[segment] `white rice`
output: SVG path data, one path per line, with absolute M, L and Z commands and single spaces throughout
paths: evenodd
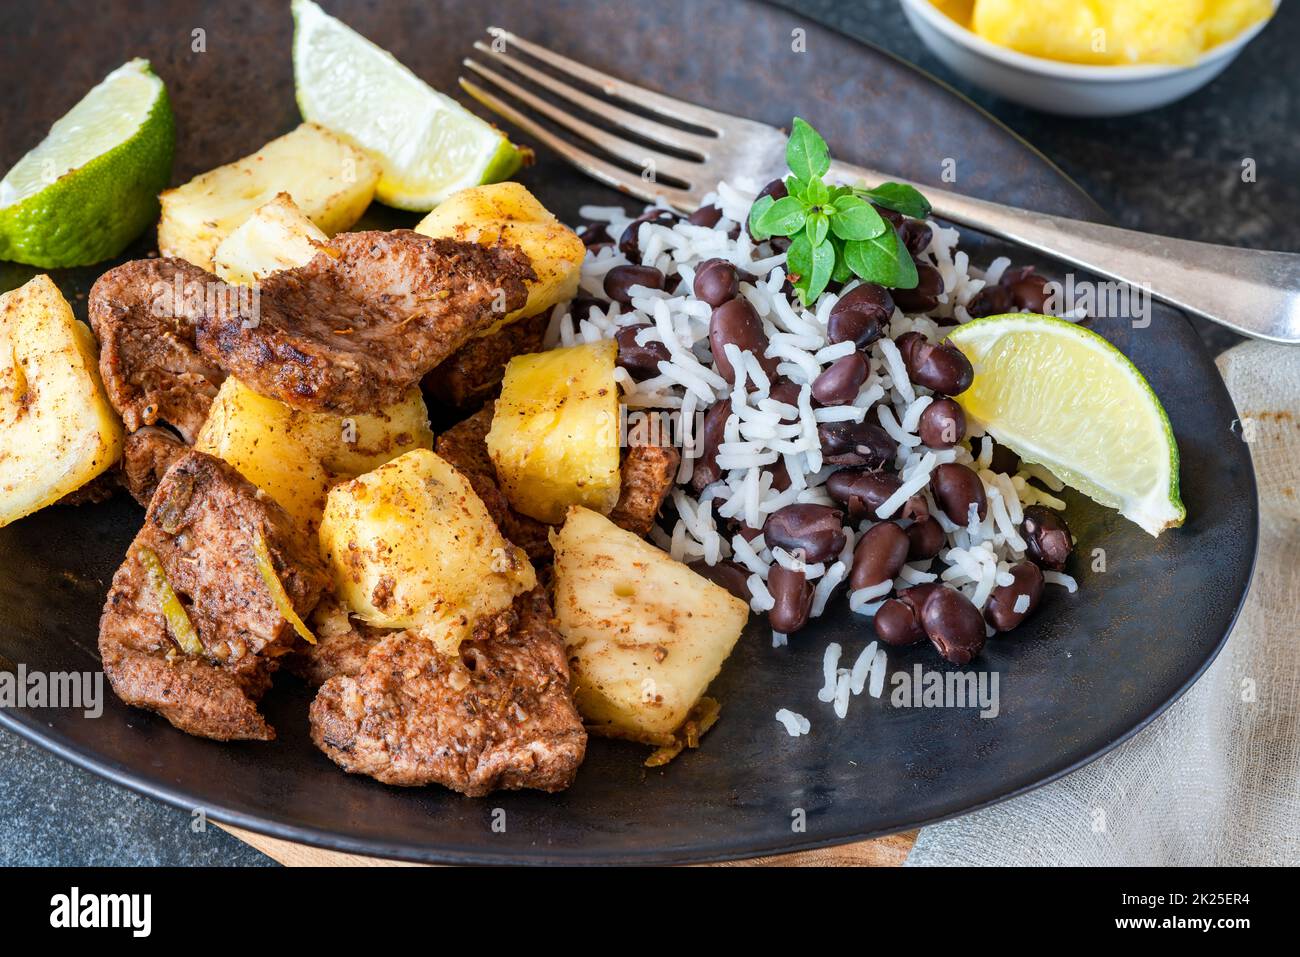
M 853 591 L 846 596 L 852 612 L 871 617 L 895 589 L 939 580 L 958 588 L 982 608 L 994 588 L 1011 582 L 1009 569 L 1024 558 L 1026 545 L 1019 530 L 1025 505 L 1042 504 L 1061 510 L 1060 481 L 1040 466 L 1026 464 L 1013 476 L 991 472 L 993 441 L 972 421 L 968 443 L 946 450 L 927 449 L 918 437 L 920 418 L 935 396 L 911 382 L 894 338 L 913 331 L 935 340 L 944 334 L 937 320 L 967 322 L 969 302 L 987 285 L 998 282 L 1012 263 L 1005 257 L 995 258 L 981 274 L 958 247 L 959 231 L 930 221 L 931 241 L 920 257 L 940 271 L 946 287 L 938 306 L 927 315 L 907 315 L 896 309 L 884 336 L 864 351 L 869 373 L 854 400 L 839 406 L 813 407 L 810 384 L 832 363 L 854 352 L 854 344 L 828 342 L 829 313 L 841 294 L 859 284 L 854 280 L 838 293 L 825 292 L 808 309 L 784 296 L 785 255 L 753 241 L 742 228 L 733 239 L 727 234 L 746 219 L 756 191 L 747 184 L 723 182 L 703 201 L 723 211 L 717 227 L 642 222 L 638 231 L 640 263 L 680 278 L 674 292 L 633 286 L 630 307 L 611 304 L 575 321 L 563 305 L 553 308 L 545 337 L 550 346 L 612 337 L 624 325 L 644 325 L 637 343 L 663 342 L 670 355 L 653 376 L 638 383 L 621 368 L 615 375 L 630 408 L 680 410 L 684 429 L 692 429 L 695 415 L 718 401 L 730 404 L 724 439 L 716 458 L 722 477 L 697 495 L 689 486 L 696 462 L 685 454 L 672 498 L 677 517 L 671 529 L 654 528 L 650 540 L 683 561 L 733 561 L 747 572 L 751 610 L 761 615 L 775 604 L 766 582 L 774 564 L 803 572 L 813 584 L 812 617 L 820 617 L 845 590 L 856 542 L 873 520 L 847 530 L 845 547 L 836 560 L 809 564 L 758 537 L 722 534 L 717 518 L 761 529 L 768 515 L 792 503 L 832 503 L 824 484 L 835 468 L 824 464 L 817 428 L 820 423 L 877 421 L 899 448 L 895 463 L 902 485 L 879 506 L 874 519 L 907 522 L 897 515 L 911 497 L 922 496 L 947 538 L 936 563 L 906 564 L 895 581 Z M 712 308 L 692 295 L 698 264 L 715 256 L 756 277 L 740 283 L 740 294 L 755 308 L 769 343 L 764 357 L 727 344 L 725 357 L 737 374 L 730 384 L 717 370 L 708 335 Z M 834 642 L 825 651 L 820 699 L 846 714 L 849 694 L 881 694 L 888 660 L 874 641 L 857 656 L 851 669 L 838 668 L 842 648 Z M 954 461 L 976 470 L 988 499 L 987 517 L 956 525 L 937 509 L 928 486 L 934 469 Z M 588 254 L 578 284 L 585 295 L 602 298 L 605 274 L 629 260 L 615 247 L 606 247 Z M 619 236 L 635 216 L 618 207 L 587 206 L 579 212 L 585 220 L 607 223 L 610 234 Z M 762 359 L 775 360 L 776 370 L 800 388 L 794 404 L 774 399 Z M 807 719 L 784 709 L 776 716 L 792 734 L 808 732 Z M 1045 581 L 1076 591 L 1077 583 L 1068 575 L 1045 571 Z M 772 467 L 782 463 L 791 481 L 785 490 L 774 488 Z M 773 646 L 783 646 L 788 636 L 773 631 Z M 1023 597 L 1014 610 L 1028 608 Z
M 782 724 L 789 735 L 795 737 L 808 734 L 811 727 L 810 721 L 802 715 L 783 708 L 776 712 L 776 720 Z

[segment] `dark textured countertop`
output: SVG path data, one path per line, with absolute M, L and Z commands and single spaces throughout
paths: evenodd
M 938 64 L 910 30 L 895 0 L 782 0 L 781 6 L 889 50 L 956 87 L 1038 147 L 1097 200 L 1120 225 L 1196 240 L 1298 251 L 1300 243 L 1300 76 L 1292 59 L 1300 36 L 1300 5 L 1284 3 L 1276 19 L 1223 76 L 1191 98 L 1156 112 L 1109 121 L 1051 117 L 1008 104 L 973 88 Z M 211 825 L 196 832 L 189 814 L 135 795 L 73 768 L 4 730 L 0 735 L 0 865 L 33 864 L 104 865 L 201 864 L 268 864 L 270 860 Z M 1204 325 L 1199 326 L 1216 352 L 1234 341 L 1231 335 Z M 1258 173 L 1255 183 L 1243 184 L 1240 173 L 1245 158 L 1254 159 Z

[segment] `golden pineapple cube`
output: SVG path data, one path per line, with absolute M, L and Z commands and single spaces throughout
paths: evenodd
M 219 244 L 213 255 L 215 273 L 223 280 L 238 285 L 251 285 L 272 273 L 304 265 L 314 257 L 320 245 L 328 242 L 328 236 L 299 209 L 288 193 L 280 193 L 274 199 L 260 207 Z
M 207 270 L 214 270 L 213 255 L 220 243 L 258 209 L 281 193 L 288 193 L 300 210 L 328 236 L 348 228 L 359 219 L 373 198 L 381 170 L 373 158 L 326 129 L 304 122 L 295 130 L 272 141 L 253 154 L 202 174 L 184 185 L 161 193 L 162 214 L 158 229 L 158 244 L 162 255 L 183 258 Z
M 50 277 L 40 274 L 21 287 L 0 296 L 0 527 L 62 499 L 109 468 L 121 456 L 123 439 L 122 425 L 107 399 L 99 374 L 96 339 L 90 329 L 78 319 Z
M 702 696 L 735 645 L 748 619 L 748 605 L 644 540 L 587 508 L 572 507 L 561 530 L 552 536 L 555 544 L 555 615 L 570 658 L 576 703 L 592 731 L 658 743 L 678 729 Z
M 262 396 L 231 375 L 223 383 L 196 440 L 196 448 L 225 460 L 311 531 L 317 528 L 331 484 L 365 473 L 414 448 L 432 449 L 433 437 L 422 395 L 415 387 L 399 402 L 370 414 L 347 416 L 293 409 L 276 398 Z
M 528 255 L 538 279 L 528 284 L 528 300 L 524 307 L 504 317 L 480 335 L 487 335 L 518 319 L 535 315 L 576 294 L 585 248 L 580 238 L 552 214 L 520 183 L 502 182 L 463 189 L 442 202 L 415 227 L 416 231 L 432 237 L 445 237 L 487 245 L 502 243 L 516 245 Z
M 354 614 L 374 626 L 413 629 L 449 655 L 471 634 L 476 622 L 507 609 L 517 595 L 536 587 L 536 572 L 523 551 L 504 538 L 466 477 L 433 452 L 420 448 L 330 490 L 319 533 L 322 551 L 333 573 L 337 593 Z
M 515 357 L 508 364 L 486 444 L 503 491 L 515 510 L 546 523 L 559 524 L 570 505 L 582 505 L 607 514 L 617 503 L 620 487 L 619 392 L 614 376 L 617 347 L 613 340 L 603 341 Z

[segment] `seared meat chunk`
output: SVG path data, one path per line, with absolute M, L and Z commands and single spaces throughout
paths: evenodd
M 305 266 L 273 273 L 260 283 L 260 298 L 252 306 L 222 296 L 199 324 L 198 343 L 204 355 L 263 395 L 279 398 L 294 408 L 350 414 L 367 412 L 397 401 L 428 372 L 506 312 L 522 307 L 528 298 L 524 280 L 536 279 L 527 256 L 515 247 L 481 245 L 426 237 L 409 230 L 346 233 L 338 235 Z
M 145 426 L 126 435 L 120 469 L 119 480 L 139 504 L 148 506 L 159 483 L 171 464 L 185 452 L 187 447 L 182 440 L 169 430 L 154 426 Z
M 548 537 L 551 526 L 513 510 L 499 486 L 494 466 L 487 451 L 486 436 L 491 427 L 494 409 L 489 405 L 437 437 L 435 452 L 466 477 L 502 533 L 507 539 L 524 550 L 532 561 L 550 558 L 552 551 Z
M 442 656 L 431 643 L 406 631 L 390 635 L 373 647 L 360 674 L 334 677 L 323 684 L 310 710 L 312 741 L 349 773 L 366 774 L 386 784 L 417 786 L 437 783 L 474 797 L 499 789 L 562 790 L 570 785 L 585 754 L 586 734 L 572 698 L 563 643 L 552 623 L 550 606 L 542 588 L 517 598 L 514 606 L 482 626 L 474 638 L 461 644 L 457 656 Z
M 514 356 L 543 351 L 543 337 L 549 321 L 549 311 L 536 316 L 518 320 L 489 335 L 473 338 L 424 377 L 422 386 L 431 397 L 446 405 L 465 410 L 477 408 L 487 399 L 498 393 L 503 379 L 506 365 Z
M 620 498 L 608 516 L 615 524 L 640 536 L 645 537 L 654 525 L 662 504 L 672 489 L 680 462 L 680 454 L 675 448 L 655 445 L 632 445 L 627 449 L 622 463 Z
M 258 712 L 256 703 L 270 685 L 271 676 L 296 637 L 292 627 L 280 612 L 256 564 L 254 545 L 259 535 L 265 543 L 275 574 L 299 616 L 309 613 L 328 584 L 328 575 L 313 543 L 308 542 L 286 513 L 223 461 L 189 449 L 176 460 L 161 481 L 147 511 L 144 524 L 115 575 L 100 622 L 99 646 L 105 671 L 117 695 L 130 705 L 154 710 L 185 732 L 218 740 L 274 738 L 274 732 Z M 159 567 L 196 632 L 202 650 L 190 655 L 181 649 L 182 638 L 169 625 L 156 571 Z
M 314 687 L 318 687 L 337 675 L 355 676 L 363 670 L 369 651 L 384 638 L 394 633 L 395 629 L 376 628 L 349 616 L 347 609 L 335 597 L 326 597 L 319 603 L 312 617 L 311 626 L 316 640 L 315 644 L 300 643 L 284 660 L 284 668 Z
M 100 344 L 100 371 L 109 400 L 121 416 L 128 432 L 159 422 L 170 424 L 191 445 L 226 374 L 216 362 L 201 355 L 196 345 L 196 325 L 209 300 L 224 284 L 201 269 L 177 258 L 133 261 L 106 272 L 93 284 L 88 301 L 89 319 Z

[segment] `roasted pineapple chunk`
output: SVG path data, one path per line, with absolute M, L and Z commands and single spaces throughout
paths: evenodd
M 536 587 L 536 574 L 523 551 L 504 538 L 465 477 L 430 450 L 415 450 L 330 491 L 320 529 L 321 549 L 334 575 L 337 593 L 355 615 L 376 626 L 413 629 L 450 655 L 472 632 L 476 622 L 509 608 L 515 596 Z
M 747 623 L 748 605 L 645 541 L 587 508 L 573 507 L 555 541 L 555 613 L 570 659 L 577 704 L 592 731 L 658 743 L 678 729 L 719 671 Z
M 329 241 L 327 235 L 299 209 L 288 193 L 280 193 L 274 199 L 260 207 L 219 244 L 213 256 L 214 270 L 221 279 L 234 284 L 251 285 L 271 273 L 304 265 L 314 257 L 320 245 Z
M 207 270 L 214 269 L 213 258 L 217 246 L 256 210 L 283 192 L 288 193 L 303 213 L 329 236 L 354 224 L 372 200 L 380 169 L 371 157 L 324 128 L 306 122 L 293 131 L 270 142 L 252 155 L 204 173 L 182 186 L 161 193 L 162 214 L 158 229 L 158 245 L 163 255 L 181 257 Z
M 432 237 L 447 237 L 489 245 L 501 242 L 519 246 L 530 259 L 538 280 L 528 283 L 529 296 L 525 307 L 508 314 L 480 335 L 487 335 L 517 319 L 535 315 L 576 294 L 585 248 L 580 238 L 552 214 L 521 184 L 512 181 L 462 189 L 441 203 L 415 227 L 416 231 Z
M 617 502 L 620 489 L 620 467 L 618 389 L 614 376 L 617 346 L 611 339 L 576 346 L 516 357 L 508 363 L 487 443 L 504 494 L 517 511 L 546 523 L 559 524 L 570 505 L 583 505 L 607 514 Z
M 330 486 L 341 480 L 353 478 L 415 448 L 431 449 L 433 438 L 420 390 L 412 389 L 402 401 L 369 414 L 348 417 L 293 409 L 275 398 L 262 396 L 232 376 L 225 379 L 196 441 L 196 448 L 224 459 L 310 530 L 317 528 Z
M 111 466 L 122 453 L 123 429 L 107 398 L 99 375 L 95 337 L 87 326 L 76 319 L 66 300 L 48 275 L 39 275 L 20 288 L 0 296 L 0 527 L 46 506 L 81 487 Z

